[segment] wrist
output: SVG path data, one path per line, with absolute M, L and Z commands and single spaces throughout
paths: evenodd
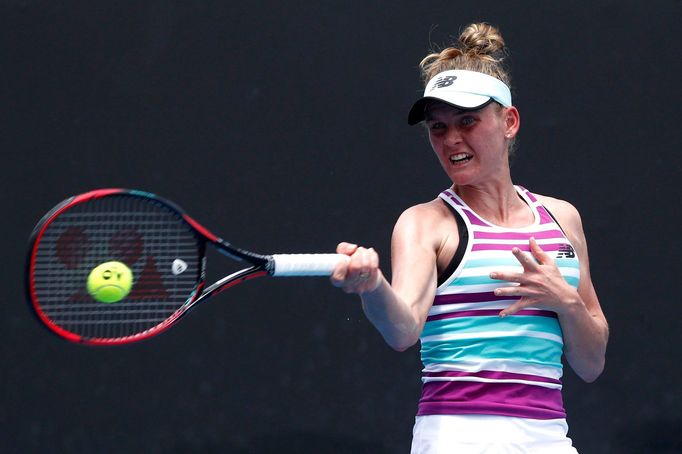
M 578 293 L 577 289 L 573 289 L 573 291 L 566 295 L 567 296 L 561 299 L 561 303 L 557 312 L 561 316 L 569 316 L 576 315 L 577 313 L 586 309 L 584 302 Z

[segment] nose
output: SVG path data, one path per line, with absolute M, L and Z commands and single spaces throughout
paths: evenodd
M 447 147 L 453 147 L 457 145 L 462 142 L 462 137 L 461 133 L 458 128 L 454 127 L 450 127 L 447 131 L 445 138 L 444 143 Z

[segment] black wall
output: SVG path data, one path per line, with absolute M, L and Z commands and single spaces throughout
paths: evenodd
M 595 384 L 584 384 L 567 367 L 564 387 L 572 438 L 582 453 L 682 453 L 679 347 L 682 343 L 678 286 L 681 248 L 678 234 L 680 162 L 680 1 L 495 2 L 169 2 L 45 2 L 5 1 L 0 10 L 0 61 L 3 235 L 3 272 L 0 428 L 2 452 L 268 452 L 408 453 L 420 385 L 418 347 L 399 355 L 388 348 L 363 316 L 357 300 L 331 287 L 325 278 L 258 281 L 220 295 L 162 336 L 123 348 L 95 349 L 68 344 L 47 333 L 33 319 L 23 295 L 23 266 L 29 232 L 43 213 L 66 196 L 99 187 L 130 187 L 148 190 L 174 200 L 207 226 L 238 245 L 265 252 L 332 251 L 339 240 L 350 240 L 378 248 L 388 274 L 390 233 L 397 216 L 410 205 L 430 199 L 448 185 L 421 129 L 406 126 L 406 112 L 421 90 L 416 65 L 432 44 L 444 44 L 470 21 L 486 20 L 499 26 L 511 50 L 515 97 L 523 122 L 513 173 L 515 181 L 534 191 L 568 199 L 581 210 L 590 248 L 593 279 L 612 329 L 606 371 Z M 213 278 L 225 272 L 222 257 L 209 257 Z

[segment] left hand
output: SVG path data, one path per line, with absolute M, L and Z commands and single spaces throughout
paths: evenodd
M 495 296 L 522 297 L 517 301 L 499 313 L 501 317 L 513 314 L 523 309 L 531 306 L 535 308 L 551 310 L 558 313 L 565 309 L 569 303 L 580 300 L 577 290 L 570 286 L 565 280 L 551 257 L 541 249 L 534 238 L 530 238 L 530 254 L 522 252 L 519 248 L 513 248 L 512 252 L 523 268 L 523 273 L 507 272 L 493 272 L 489 274 L 492 279 L 518 283 L 518 286 L 502 287 L 495 290 Z

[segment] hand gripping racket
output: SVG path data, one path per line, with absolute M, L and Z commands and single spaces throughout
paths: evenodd
M 31 235 L 26 277 L 28 300 L 38 319 L 59 336 L 73 342 L 95 345 L 117 345 L 143 340 L 166 330 L 198 303 L 236 284 L 261 276 L 329 276 L 338 262 L 348 257 L 338 254 L 287 254 L 261 255 L 235 247 L 212 233 L 182 211 L 177 205 L 153 194 L 136 190 L 116 189 L 101 189 L 71 197 L 56 206 L 42 218 Z M 123 263 L 130 273 L 124 298 L 102 298 L 92 292 L 90 277 L 96 267 L 111 262 Z M 250 265 L 206 287 L 206 247 L 208 243 L 230 258 Z M 99 282 L 104 283 L 111 277 L 111 270 L 105 270 Z

